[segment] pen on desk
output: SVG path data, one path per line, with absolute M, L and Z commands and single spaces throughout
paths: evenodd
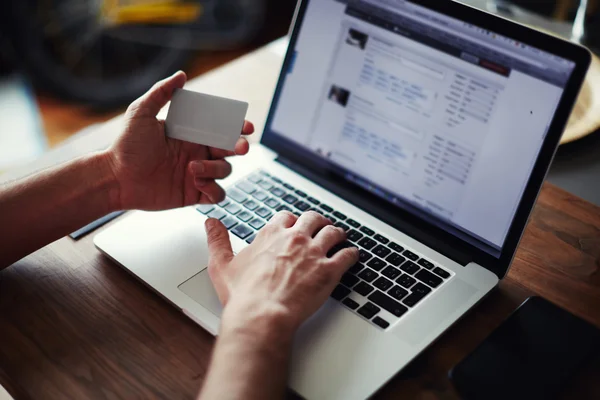
M 113 220 L 126 212 L 124 211 L 118 211 L 107 215 L 89 224 L 74 232 L 69 235 L 73 240 L 77 240 L 100 227 L 105 224 Z

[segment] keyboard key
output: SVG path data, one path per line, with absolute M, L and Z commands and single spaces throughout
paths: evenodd
M 280 206 L 275 210 L 279 212 L 282 211 L 292 211 L 292 209 L 286 205 L 282 205 Z
M 355 230 L 350 230 L 347 234 L 347 239 L 352 241 L 354 242 L 358 242 L 363 236 L 362 234 Z
M 377 271 L 379 271 L 384 268 L 387 264 L 382 260 L 376 257 L 375 256 L 372 260 L 367 263 L 368 266 Z
M 363 225 L 360 229 L 361 232 L 368 236 L 370 236 L 374 235 L 375 232 L 372 230 L 364 226 Z
M 368 250 L 369 250 L 374 247 L 377 243 L 375 241 L 368 237 L 365 237 L 359 241 L 358 244 L 360 246 Z
M 397 267 L 399 266 L 406 261 L 406 259 L 397 253 L 393 252 L 395 253 L 390 254 L 386 259 L 386 261 L 393 265 Z
M 410 295 L 405 298 L 402 303 L 410 307 L 413 307 L 431 292 L 431 289 L 421 284 L 417 284 Z M 417 286 L 421 285 L 421 287 Z
M 267 200 L 266 199 L 265 203 L 268 207 L 273 208 L 273 209 L 278 207 L 280 204 L 278 201 L 273 198 L 271 198 Z
M 323 211 L 321 209 L 315 208 L 314 207 L 308 210 L 309 211 L 313 211 L 321 215 L 325 215 Z
M 225 198 L 225 199 L 217 204 L 218 206 L 223 208 L 227 206 L 231 201 L 229 198 Z
M 377 316 L 371 321 L 375 324 L 380 327 L 384 329 L 388 328 L 390 324 L 379 316 Z
M 358 277 L 349 273 L 345 273 L 342 277 L 340 281 L 341 283 L 350 288 L 351 288 L 355 285 L 360 281 Z
M 405 288 L 409 288 L 415 284 L 416 283 L 416 279 L 407 274 L 405 274 L 398 278 L 397 281 L 401 286 Z
M 244 201 L 248 198 L 245 194 L 238 190 L 234 188 L 227 190 L 227 195 L 232 199 L 239 203 L 245 202 Z
M 294 204 L 294 206 L 301 211 L 304 212 L 311 208 L 311 207 L 308 203 L 301 201 L 298 202 Z
M 209 213 L 214 209 L 214 205 L 200 205 L 196 207 L 196 210 L 205 215 Z
M 293 190 L 292 191 L 296 189 L 291 185 L 287 183 L 284 183 L 283 186 L 289 190 Z
M 236 215 L 238 219 L 242 220 L 243 222 L 247 222 L 251 220 L 254 217 L 253 214 L 245 210 Z
M 431 270 L 434 268 L 434 264 L 429 261 L 424 259 L 420 259 L 418 262 L 418 264 L 425 268 L 429 270 Z
M 409 310 L 398 302 L 380 291 L 376 291 L 369 296 L 368 299 L 397 317 L 400 317 Z
M 347 225 L 342 222 L 337 221 L 339 222 L 335 223 L 335 226 L 340 228 L 344 230 L 344 231 L 348 231 L 350 229 L 348 225 Z
M 397 300 L 401 300 L 409 294 L 409 292 L 401 287 L 396 285 L 392 289 L 388 291 L 388 294 Z
M 413 261 L 417 261 L 419 258 L 419 256 L 412 252 L 408 250 L 405 250 L 403 253 L 404 256 L 409 259 Z
M 272 184 L 266 180 L 259 183 L 258 186 L 265 190 L 269 191 L 273 188 L 273 184 Z
M 438 267 L 437 267 L 432 271 L 436 274 L 441 277 L 445 279 L 448 279 L 450 276 L 450 274 L 446 271 Z
M 374 237 L 375 240 L 383 244 L 387 244 L 389 241 L 389 239 L 381 235 L 377 234 Z
M 270 177 L 270 174 L 263 170 L 259 170 L 258 173 L 264 176 L 269 177 Z
M 378 278 L 373 284 L 375 287 L 383 291 L 386 291 L 395 285 L 389 280 L 383 277 Z
M 380 244 L 372 250 L 373 254 L 374 254 L 379 257 L 384 258 L 387 256 L 391 253 L 391 250 L 384 246 Z
M 259 230 L 263 227 L 264 227 L 266 223 L 261 219 L 259 218 L 254 218 L 249 224 L 251 227 L 257 230 Z
M 373 304 L 369 302 L 368 302 L 356 312 L 361 315 L 367 319 L 371 319 L 374 316 L 381 311 L 381 309 Z
M 317 205 L 321 203 L 316 199 L 312 197 L 308 197 L 307 200 L 311 203 Z
M 246 239 L 246 241 L 248 244 L 252 244 L 255 239 L 257 235 L 256 233 L 252 235 Z
M 404 248 L 398 244 L 394 242 L 390 242 L 388 245 L 389 248 L 396 252 L 401 253 L 404 251 Z
M 291 195 L 287 195 L 283 197 L 283 201 L 284 201 L 289 204 L 293 204 L 298 201 L 298 198 L 295 196 Z
M 238 220 L 235 218 L 231 216 L 227 216 L 226 218 L 222 219 L 222 221 L 221 221 L 223 224 L 228 230 L 238 224 Z
M 220 219 L 219 220 L 227 216 L 227 213 L 221 209 L 215 209 L 209 213 L 208 216 L 208 217 L 216 219 Z
M 333 210 L 334 209 L 329 206 L 325 204 L 321 204 L 320 207 L 325 211 L 329 213 L 333 211 Z
M 365 267 L 360 263 L 356 263 L 356 264 L 349 268 L 348 271 L 350 273 L 356 275 Z
M 355 310 L 359 307 L 359 303 L 358 303 L 350 298 L 346 298 L 342 303 L 347 307 L 353 310 Z
M 265 218 L 271 215 L 272 212 L 267 208 L 266 207 L 262 207 L 255 211 L 256 214 L 262 218 Z
M 359 261 L 363 263 L 364 263 L 373 257 L 371 254 L 366 251 L 362 249 L 359 249 Z
M 419 293 L 425 295 L 431 293 L 432 289 L 425 285 L 421 283 L 417 283 L 411 290 L 411 292 Z
M 346 297 L 347 295 L 351 293 L 351 290 L 347 288 L 342 285 L 338 285 L 334 290 L 330 296 L 336 300 L 340 301 Z
M 226 211 L 233 215 L 237 214 L 243 208 L 236 203 L 232 203 L 225 207 L 225 209 Z
M 255 174 L 248 177 L 248 180 L 253 183 L 257 184 L 262 181 L 262 179 L 261 175 L 257 174 Z
M 347 219 L 346 215 L 343 214 L 343 213 L 336 211 L 335 210 L 332 214 L 333 216 L 339 220 L 343 220 L 342 221 Z
M 354 291 L 359 294 L 363 296 L 366 296 L 374 290 L 374 288 L 370 285 L 365 282 L 361 282 L 353 288 Z
M 286 195 L 286 192 L 279 188 L 272 188 L 270 192 L 274 195 L 278 197 L 282 197 Z
M 271 179 L 275 182 L 281 184 L 283 183 L 281 179 L 277 178 L 278 177 L 271 176 Z
M 438 286 L 442 283 L 442 279 L 439 277 L 426 270 L 422 269 L 415 275 L 417 279 L 430 286 L 434 288 Z
M 263 201 L 267 199 L 268 197 L 268 196 L 265 192 L 261 191 L 256 191 L 253 195 L 253 197 L 259 201 Z
M 406 261 L 400 268 L 401 270 L 411 275 L 413 275 L 422 268 L 419 267 L 419 266 L 414 263 L 410 261 Z
M 253 200 L 249 200 L 244 203 L 244 207 L 252 211 L 257 209 L 260 205 L 259 203 Z
M 358 276 L 365 281 L 370 283 L 371 282 L 377 278 L 378 274 L 373 270 L 369 268 L 365 268 Z
M 300 190 L 296 190 L 295 193 L 297 195 L 302 198 L 306 198 L 307 196 L 308 195 L 304 192 Z
M 302 214 L 300 212 L 296 211 L 292 211 L 295 216 L 300 217 Z
M 255 232 L 249 227 L 244 224 L 238 224 L 230 231 L 234 234 L 240 238 L 243 239 L 247 238 L 249 236 Z
M 354 228 L 360 228 L 361 225 L 357 222 L 352 219 L 347 219 L 345 222 L 350 226 Z
M 382 274 L 390 279 L 394 280 L 402 274 L 400 270 L 391 266 L 389 266 L 383 270 L 382 273 Z
M 248 194 L 253 194 L 256 190 L 256 189 L 252 183 L 243 181 L 237 184 L 236 186 L 243 191 Z

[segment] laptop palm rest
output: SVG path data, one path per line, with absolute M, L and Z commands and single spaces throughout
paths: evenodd
M 180 290 L 200 305 L 208 310 L 216 316 L 220 317 L 222 313 L 223 307 L 213 286 L 207 269 L 205 269 L 177 287 Z

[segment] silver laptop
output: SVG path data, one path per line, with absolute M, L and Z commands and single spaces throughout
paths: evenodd
M 224 182 L 229 197 L 219 205 L 191 207 L 158 213 L 134 212 L 94 238 L 97 247 L 213 334 L 217 334 L 222 309 L 205 268 L 208 256 L 203 224 L 207 216 L 221 219 L 230 231 L 235 252 L 243 249 L 278 210 L 290 210 L 298 214 L 314 209 L 348 232 L 348 240 L 360 248 L 360 262 L 350 269 L 323 308 L 302 327 L 295 340 L 289 386 L 299 394 L 310 399 L 361 399 L 373 394 L 486 295 L 505 277 L 591 60 L 585 49 L 451 1 L 364 0 L 360 1 L 309 0 L 298 5 L 291 40 L 262 139 L 246 157 L 233 159 L 234 174 Z

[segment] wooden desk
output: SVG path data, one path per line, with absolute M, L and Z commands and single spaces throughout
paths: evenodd
M 0 273 L 0 381 L 15 398 L 131 399 L 138 398 L 192 399 L 202 384 L 206 372 L 213 343 L 211 336 L 96 250 L 91 235 L 77 242 L 64 238 L 37 252 Z M 545 185 L 509 276 L 484 300 L 380 391 L 376 398 L 436 399 L 457 399 L 447 375 L 448 370 L 469 353 L 528 296 L 538 294 L 564 307 L 600 327 L 600 209 L 551 185 Z M 281 42 L 217 71 L 207 80 L 192 83 L 212 90 L 228 76 L 233 84 L 219 92 L 230 94 L 243 89 L 255 91 L 260 86 L 251 114 L 255 119 L 265 112 L 278 69 L 277 58 L 281 53 Z M 30 170 L 106 144 L 118 130 L 120 120 L 116 120 L 74 143 L 70 143 L 34 166 Z M 583 384 L 571 392 L 571 398 L 600 398 L 600 383 L 592 375 L 580 377 Z M 594 370 L 595 376 L 600 376 L 600 363 Z M 234 79 L 240 70 L 251 71 Z

